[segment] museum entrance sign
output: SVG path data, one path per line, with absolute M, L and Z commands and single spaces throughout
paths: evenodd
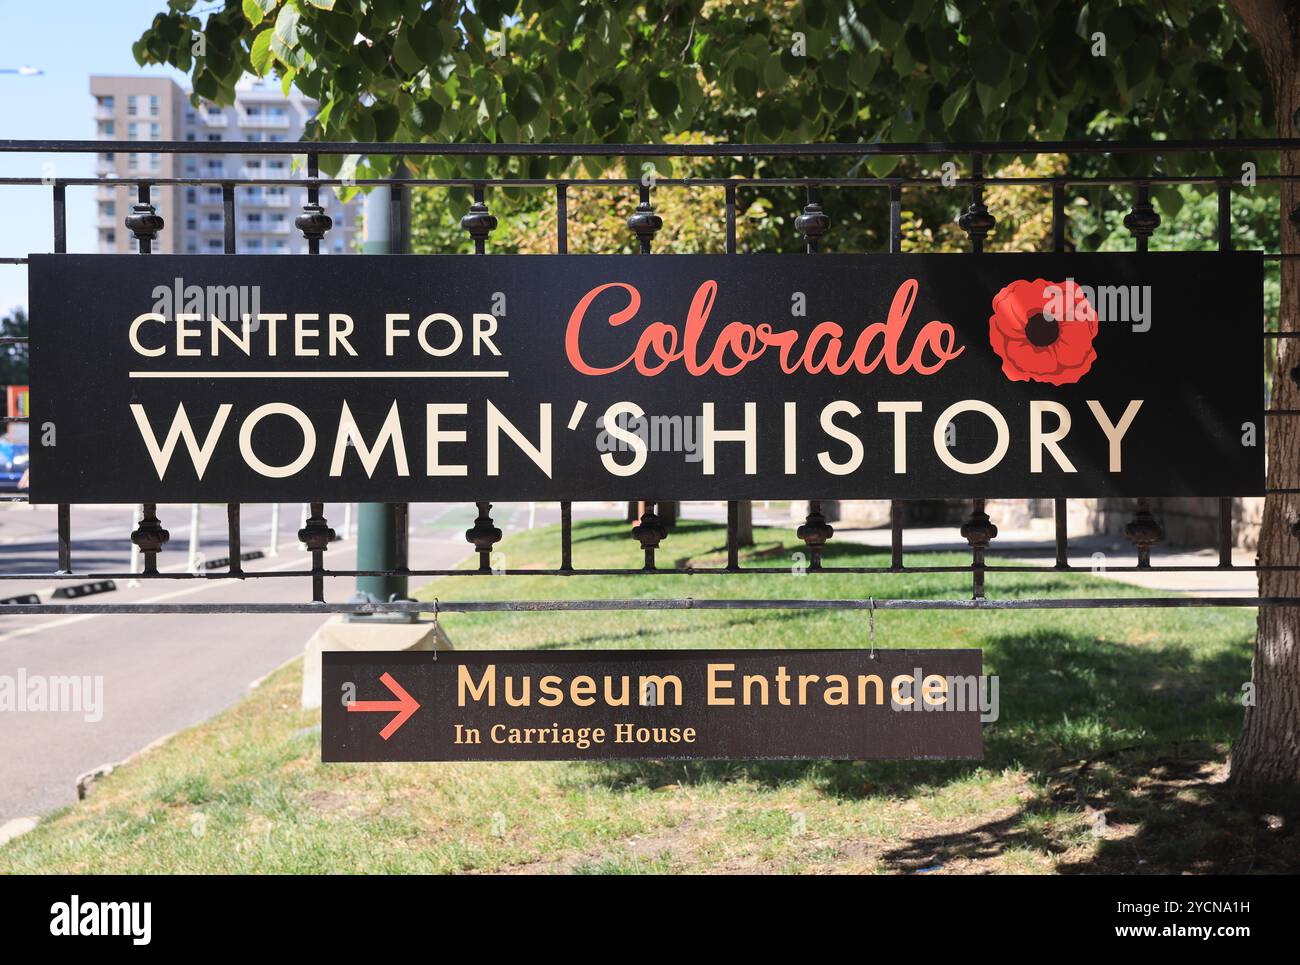
M 998 679 L 982 675 L 982 651 L 967 649 L 816 650 L 640 650 L 377 652 L 324 652 L 322 694 L 322 761 L 350 761 L 826 759 L 981 759 L 983 722 L 997 719 Z

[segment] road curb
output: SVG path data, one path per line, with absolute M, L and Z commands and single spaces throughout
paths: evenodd
M 37 825 L 39 819 L 35 817 L 20 817 L 9 820 L 0 826 L 0 847 L 1 847 L 34 829 Z

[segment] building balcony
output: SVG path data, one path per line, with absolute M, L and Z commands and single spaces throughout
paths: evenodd
M 242 115 L 240 119 L 241 127 L 257 129 L 287 129 L 290 125 L 290 119 L 287 115 Z
M 97 106 L 94 113 L 95 120 L 115 120 L 115 115 L 114 108 L 105 106 Z
M 225 128 L 229 126 L 229 119 L 227 115 L 223 113 L 219 114 L 205 114 L 198 115 L 197 119 L 200 127 L 215 128 Z

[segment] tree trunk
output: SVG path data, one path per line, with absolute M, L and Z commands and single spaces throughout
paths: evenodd
M 1240 784 L 1257 786 L 1300 782 L 1300 608 L 1260 607 L 1252 673 L 1253 705 L 1247 705 L 1241 734 L 1231 750 L 1231 777 Z M 1232 0 L 1263 57 L 1273 89 L 1278 136 L 1300 137 L 1300 8 L 1286 0 Z M 1264 565 L 1294 563 L 1299 543 L 1291 528 L 1300 516 L 1300 502 L 1295 495 L 1267 495 L 1259 539 L 1258 562 Z M 1267 435 L 1268 487 L 1300 488 L 1300 419 L 1286 416 L 1269 422 Z M 1300 361 L 1300 339 L 1276 339 L 1278 354 L 1270 408 L 1300 409 L 1300 371 L 1292 375 Z M 1283 331 L 1300 331 L 1300 260 L 1282 259 L 1280 325 Z M 1300 231 L 1290 217 L 1300 203 L 1300 184 L 1284 183 L 1281 189 L 1281 250 L 1290 253 L 1300 251 Z M 1260 595 L 1300 597 L 1300 572 L 1259 570 Z M 1300 175 L 1300 151 L 1283 151 L 1281 172 Z

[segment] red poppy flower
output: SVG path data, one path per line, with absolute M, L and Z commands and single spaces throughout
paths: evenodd
M 989 325 L 991 346 L 1003 361 L 1002 371 L 1012 381 L 1036 381 L 1059 385 L 1075 383 L 1088 372 L 1096 356 L 1092 342 L 1097 332 L 1097 315 L 1090 303 L 1073 283 L 1056 283 L 1039 278 L 1033 281 L 1017 280 L 1006 286 L 994 297 Z

